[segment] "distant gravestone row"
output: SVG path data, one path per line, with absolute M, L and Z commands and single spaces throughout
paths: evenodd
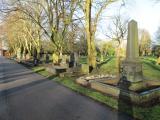
M 60 58 L 55 54 L 52 55 L 53 62 L 52 65 L 47 66 L 47 71 L 48 71 L 54 74 L 58 74 L 58 75 L 62 73 L 68 73 L 72 74 L 81 72 L 81 70 L 80 66 L 78 62 L 79 62 L 79 58 L 77 53 L 75 52 L 74 52 L 69 55 L 61 55 Z
M 74 67 L 76 67 L 78 64 L 78 55 L 75 51 L 74 53 L 72 53 L 68 56 L 69 55 L 64 55 L 60 56 L 60 59 L 59 56 L 57 54 L 53 54 L 52 57 L 54 66 L 55 65 L 57 65 L 71 68 Z

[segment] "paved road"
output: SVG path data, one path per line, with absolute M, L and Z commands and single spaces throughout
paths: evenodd
M 32 72 L 32 71 L 12 61 L 6 59 L 0 56 L 0 120 L 131 120 L 131 118 L 124 114 L 120 114 L 116 111 L 111 109 L 96 102 L 88 98 L 89 97 L 82 96 L 52 81 L 48 80 L 42 76 Z

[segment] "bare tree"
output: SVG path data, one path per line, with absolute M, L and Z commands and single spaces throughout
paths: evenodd
M 81 4 L 80 5 L 84 13 L 85 19 L 86 36 L 87 40 L 88 54 L 88 63 L 91 67 L 95 68 L 96 66 L 96 54 L 95 39 L 95 35 L 100 17 L 103 11 L 111 4 L 119 0 L 103 0 L 99 1 L 88 0 L 81 2 Z M 92 12 L 93 8 L 96 9 L 96 12 L 93 16 Z M 85 8 L 83 7 L 84 5 L 85 7 Z
M 141 56 L 145 56 L 150 54 L 148 53 L 151 53 L 151 37 L 148 31 L 144 29 L 142 29 L 141 31 L 140 29 L 140 34 L 139 47 L 139 52 Z
M 105 35 L 109 38 L 115 41 L 117 41 L 118 45 L 117 43 L 116 52 L 116 60 L 117 58 L 116 63 L 118 65 L 116 65 L 119 71 L 120 61 L 121 55 L 122 43 L 122 42 L 127 39 L 127 24 L 129 20 L 130 19 L 125 19 L 123 20 L 121 15 L 120 14 L 118 15 L 113 18 L 113 22 L 112 23 L 108 30 L 105 32 Z
M 65 46 L 65 38 L 66 36 L 70 25 L 76 20 L 74 16 L 77 6 L 79 1 L 72 0 L 68 1 L 62 0 L 31 0 L 33 1 L 27 0 L 14 0 L 16 1 L 11 3 L 7 8 L 3 9 L 3 12 L 10 13 L 16 11 L 23 12 L 21 13 L 25 14 L 25 18 L 20 18 L 23 19 L 27 19 L 35 23 L 36 27 L 40 29 L 36 31 L 39 33 L 39 39 L 42 39 L 40 38 L 42 34 L 47 37 L 47 38 L 53 42 L 54 46 L 56 49 L 56 51 L 62 53 L 63 46 Z

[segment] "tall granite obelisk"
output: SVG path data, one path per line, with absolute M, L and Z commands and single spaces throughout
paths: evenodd
M 126 56 L 126 60 L 129 61 L 133 61 L 138 60 L 139 56 L 139 52 L 138 41 L 138 33 L 137 22 L 133 20 L 131 20 L 128 25 L 128 34 L 127 43 Z
M 128 33 L 127 44 L 126 55 L 126 59 L 123 61 L 122 62 L 120 69 L 121 69 L 120 72 L 120 77 L 123 81 L 124 80 L 128 81 L 132 83 L 139 82 L 143 80 L 142 69 L 142 65 L 139 59 L 139 53 L 138 36 L 138 31 L 137 22 L 135 20 L 131 20 L 128 24 Z

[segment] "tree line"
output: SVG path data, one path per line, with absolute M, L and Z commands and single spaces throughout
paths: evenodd
M 118 43 L 111 42 L 117 45 L 116 47 L 110 43 L 108 43 L 100 47 L 99 51 L 97 51 L 97 47 L 98 47 L 95 43 L 97 27 L 101 18 L 102 13 L 112 4 L 118 2 L 122 2 L 122 6 L 126 2 L 123 0 L 6 0 L 8 1 L 3 1 L 0 10 L 4 16 L 4 20 L 3 25 L 6 32 L 5 36 L 6 36 L 10 52 L 13 54 L 21 53 L 19 57 L 26 57 L 26 54 L 32 57 L 34 53 L 37 53 L 37 57 L 38 59 L 42 48 L 48 51 L 53 52 L 60 56 L 65 53 L 71 53 L 75 51 L 88 56 L 88 64 L 94 68 L 96 65 L 96 58 L 99 53 L 106 53 L 101 51 L 108 50 L 108 54 L 110 52 L 115 53 L 117 60 L 117 65 L 119 64 L 120 58 L 123 51 L 122 46 L 123 40 L 126 40 L 127 32 L 127 24 L 129 19 L 122 19 L 120 14 L 114 17 L 113 24 L 105 33 L 106 36 L 114 41 Z M 151 45 L 151 39 L 149 33 L 145 30 L 141 30 L 140 46 L 139 49 L 140 55 L 148 55 L 150 51 Z

